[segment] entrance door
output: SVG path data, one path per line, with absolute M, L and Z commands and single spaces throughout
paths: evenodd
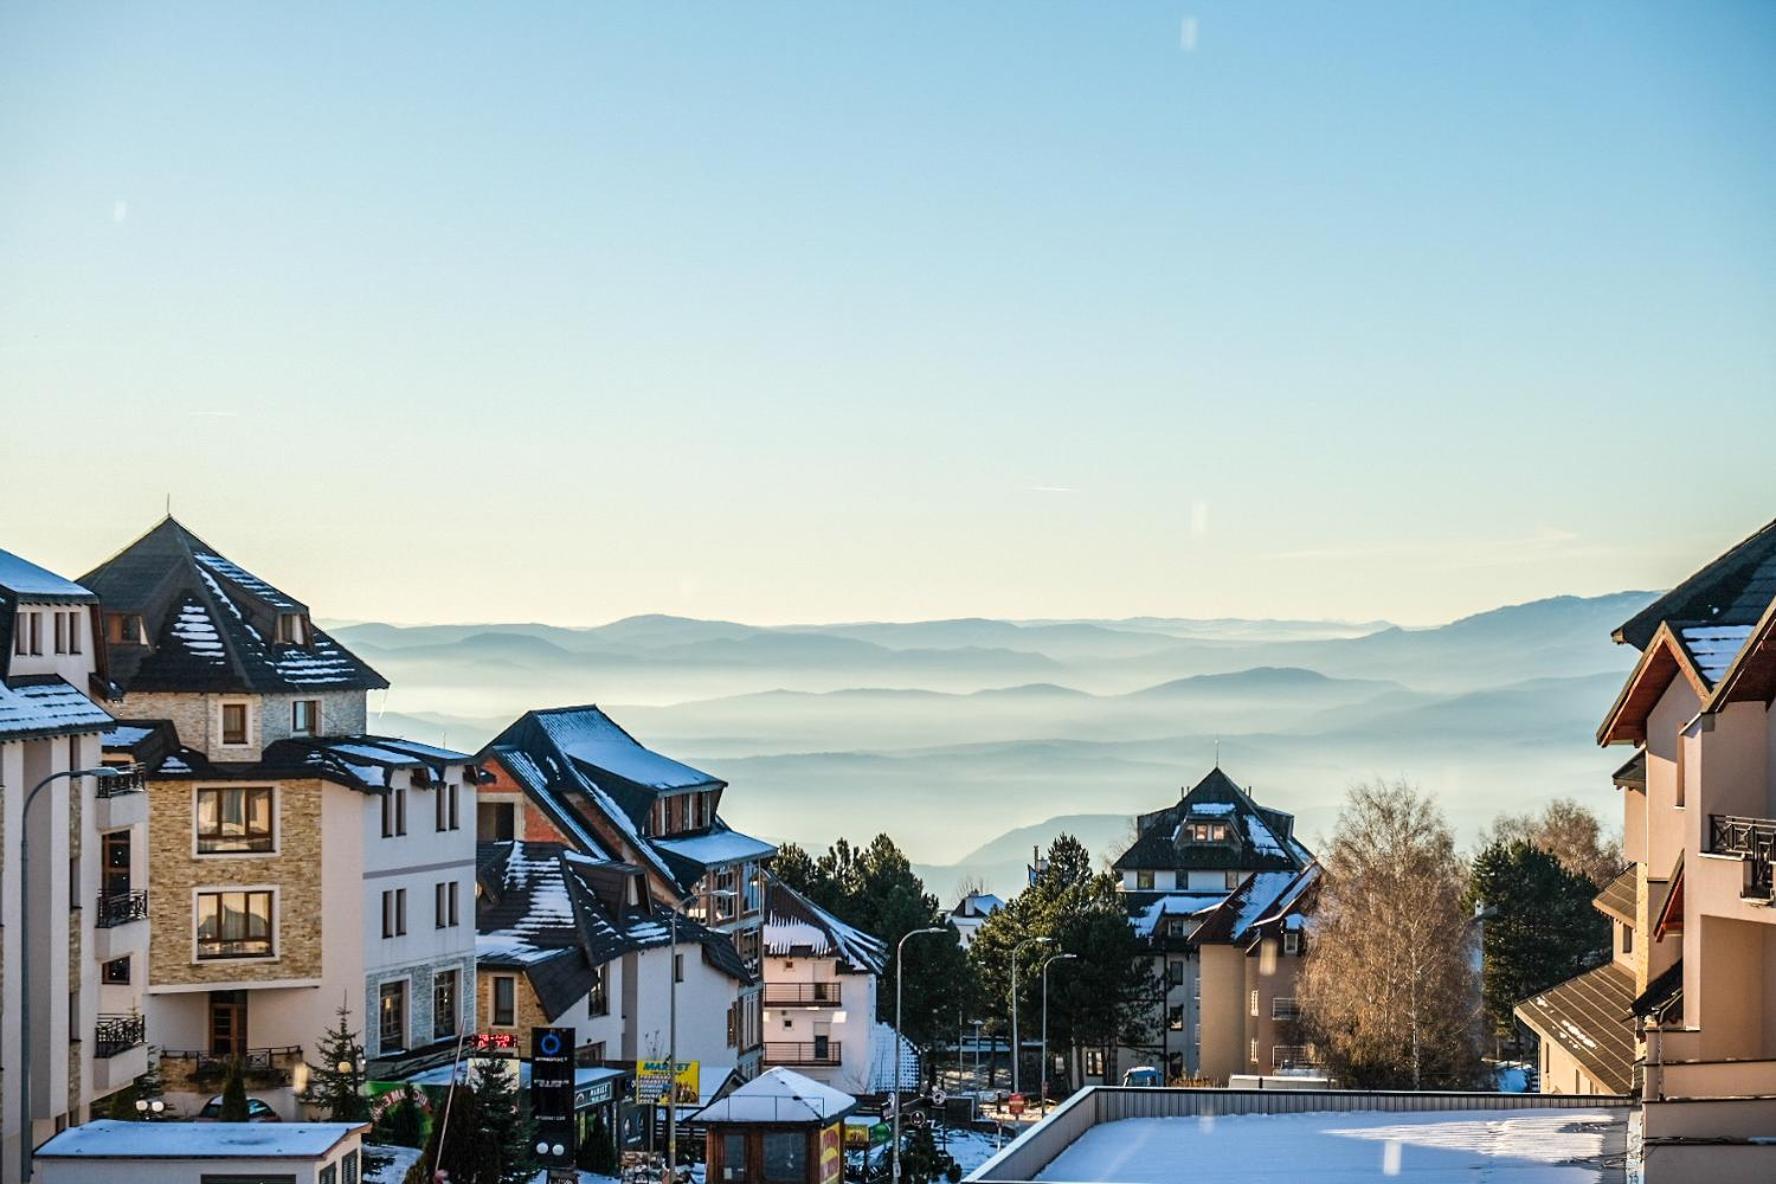
M 245 991 L 211 991 L 209 1007 L 209 1050 L 212 1055 L 221 1057 L 244 1055 L 247 1049 L 247 999 Z
M 103 882 L 102 893 L 107 900 L 128 894 L 132 890 L 131 873 L 131 852 L 129 831 L 107 832 L 103 837 Z

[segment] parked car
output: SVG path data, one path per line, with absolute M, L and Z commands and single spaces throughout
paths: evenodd
M 1164 1075 L 1157 1068 L 1149 1066 L 1137 1066 L 1125 1071 L 1121 1084 L 1126 1087 L 1161 1087 L 1165 1085 Z
M 282 1122 L 281 1117 L 263 1100 L 250 1096 L 247 1100 L 247 1121 L 256 1123 L 267 1122 Z M 220 1121 L 223 1100 L 221 1095 L 215 1095 L 204 1105 L 197 1116 L 196 1121 L 209 1122 Z

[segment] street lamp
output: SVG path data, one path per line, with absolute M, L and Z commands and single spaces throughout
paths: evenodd
M 19 1124 L 20 1183 L 27 1184 L 32 1176 L 34 1147 L 31 1132 L 31 1083 L 33 1047 L 30 1010 L 31 989 L 30 964 L 31 960 L 29 850 L 29 810 L 40 791 L 58 779 L 76 779 L 91 776 L 108 780 L 140 778 L 139 766 L 129 765 L 67 770 L 50 774 L 37 783 L 25 796 L 20 815 L 19 863 L 20 867 L 20 976 L 22 984 L 17 1031 L 21 1033 Z M 78 891 L 78 885 L 69 884 L 70 893 Z
M 164 1101 L 159 1099 L 150 1100 L 139 1098 L 134 1103 L 134 1108 L 144 1121 L 150 1121 L 163 1115 L 166 1108 Z
M 1033 944 L 1052 943 L 1053 937 L 1038 936 L 1026 939 L 1015 946 L 1012 955 L 1011 995 L 1012 1043 L 1011 1053 L 1012 1091 L 1014 1095 L 1020 1092 L 1019 1062 L 1021 1049 L 1019 1037 L 1018 1004 L 1019 995 L 1018 986 L 1019 955 L 1024 947 Z
M 1042 1057 L 1041 1074 L 1041 1106 L 1043 1115 L 1046 1116 L 1047 1100 L 1047 1083 L 1049 1064 L 1047 1037 L 1048 995 L 1048 970 L 1053 963 L 1064 960 L 1076 960 L 1077 956 L 1070 953 L 1063 953 L 1050 956 L 1042 965 L 1042 1025 L 1041 1048 Z
M 895 970 L 896 992 L 896 1014 L 894 1058 L 894 1103 L 892 1184 L 899 1184 L 901 1177 L 901 1115 L 902 1105 L 901 1072 L 902 1063 L 901 1048 L 903 1020 L 902 990 L 905 942 L 911 937 L 926 934 L 940 934 L 948 931 L 943 927 L 927 927 L 911 931 L 902 936 L 896 946 Z
M 669 987 L 669 1038 L 667 1091 L 668 1135 L 666 1184 L 676 1184 L 676 1087 L 677 1065 L 676 1024 L 676 985 L 678 977 L 677 922 L 678 908 L 668 909 L 670 942 Z M 700 895 L 710 899 L 733 899 L 738 897 L 738 892 L 728 889 L 712 889 Z M 679 902 L 681 908 L 698 899 L 698 894 L 692 894 Z

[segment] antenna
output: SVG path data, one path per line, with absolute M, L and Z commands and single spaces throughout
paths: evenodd
M 1219 770 L 1219 758 L 1220 740 L 1217 735 L 1214 742 L 1214 769 Z

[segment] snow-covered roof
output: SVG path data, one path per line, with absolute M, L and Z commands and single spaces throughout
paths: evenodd
M 14 740 L 40 736 L 102 731 L 112 723 L 112 717 L 78 690 L 58 676 L 27 676 L 0 683 L 0 740 Z
M 1144 893 L 1139 896 L 1144 902 L 1131 914 L 1131 924 L 1138 937 L 1149 938 L 1155 937 L 1166 919 L 1199 917 L 1223 902 L 1229 894 L 1226 890 L 1206 892 L 1169 892 L 1150 898 Z
M 764 859 L 776 854 L 776 845 L 749 836 L 719 824 L 704 833 L 682 837 L 668 837 L 656 838 L 651 841 L 664 850 L 706 866 L 711 866 L 739 861 Z
M 1754 625 L 1739 625 L 1717 626 L 1682 626 L 1677 633 L 1695 663 L 1698 671 L 1711 686 L 1719 681 L 1754 630 Z
M 1004 907 L 1004 901 L 994 894 L 982 892 L 970 892 L 962 899 L 951 913 L 952 917 L 977 918 L 984 918 Z
M 308 1122 L 260 1123 L 147 1123 L 99 1119 L 60 1132 L 35 1152 L 36 1158 L 101 1159 L 324 1159 L 346 1142 L 370 1128 L 368 1124 Z
M 701 1109 L 692 1118 L 699 1124 L 785 1125 L 825 1124 L 839 1120 L 855 1109 L 858 1103 L 855 1097 L 782 1067 L 769 1070 L 720 1099 Z
M 571 758 L 614 774 L 639 786 L 656 790 L 670 790 L 717 786 L 723 784 L 718 779 L 673 759 L 654 752 L 639 743 L 596 706 L 536 712 L 538 723 L 560 749 Z
M 896 1061 L 898 1057 L 900 1090 L 905 1091 L 917 1088 L 922 1079 L 920 1075 L 920 1057 L 916 1046 L 887 1023 L 878 1021 L 872 1025 L 870 1048 L 871 1057 L 869 1083 L 870 1092 L 877 1094 L 890 1094 L 896 1089 Z
M 1233 871 L 1296 870 L 1311 862 L 1312 856 L 1293 834 L 1294 820 L 1290 813 L 1261 805 L 1217 766 L 1167 808 L 1137 817 L 1138 837 L 1114 863 L 1115 870 Z M 1215 836 L 1206 839 L 1187 833 L 1186 822 L 1199 819 L 1210 825 Z
M 833 957 L 842 963 L 842 969 L 877 975 L 883 974 L 887 953 L 884 941 L 842 921 L 772 875 L 768 877 L 762 941 L 765 952 L 773 956 Z
M 98 598 L 84 586 L 39 566 L 9 551 L 0 550 L 0 591 L 10 592 L 17 601 L 50 603 L 93 602 Z

